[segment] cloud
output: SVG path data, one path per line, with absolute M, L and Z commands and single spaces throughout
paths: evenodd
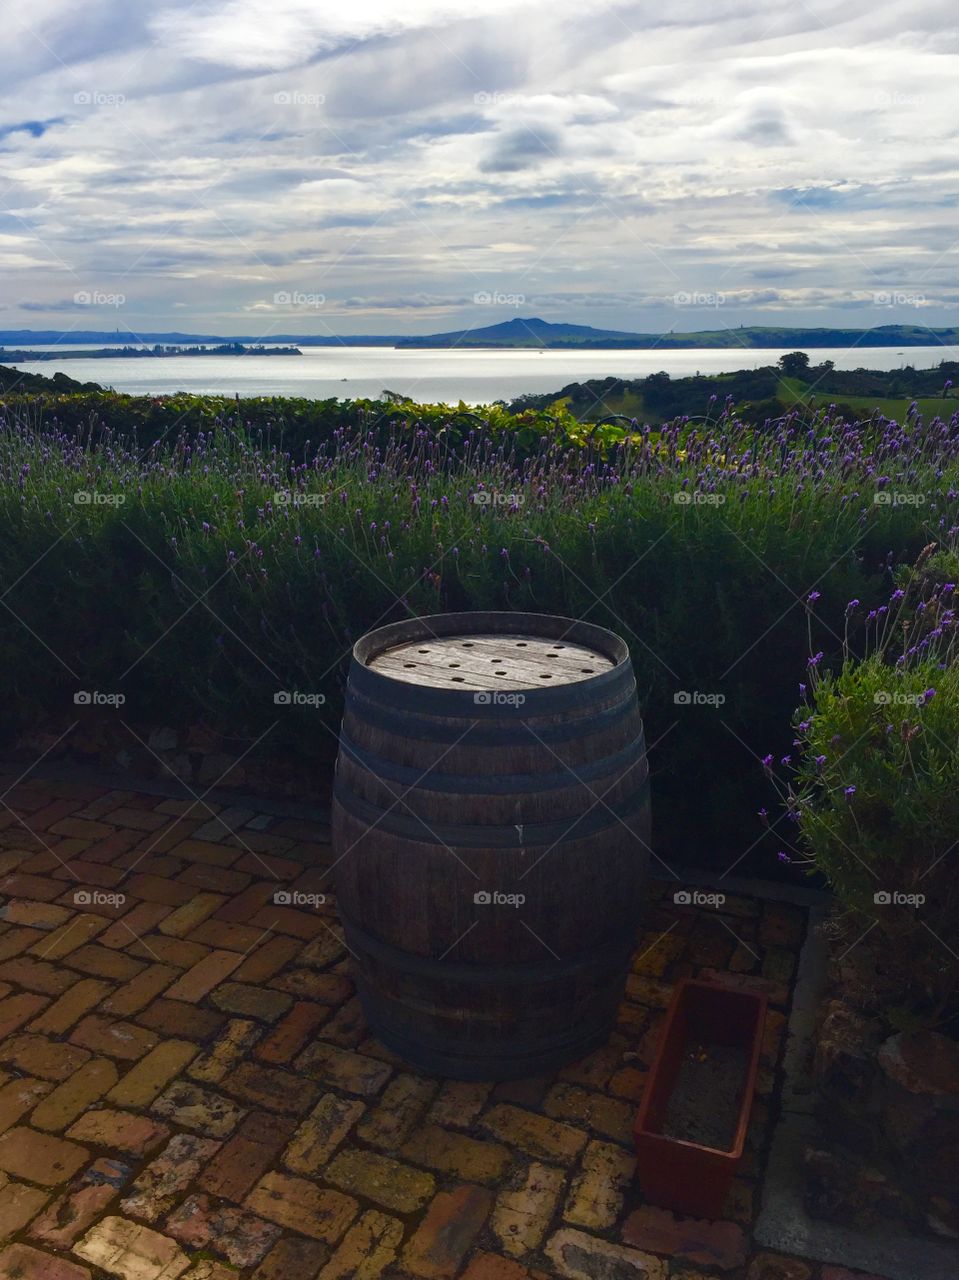
M 482 173 L 511 173 L 537 167 L 548 160 L 559 158 L 563 148 L 563 141 L 560 132 L 546 125 L 536 129 L 526 128 L 509 131 L 498 138 L 487 156 L 480 161 L 479 168 Z
M 648 331 L 676 324 L 676 293 L 727 294 L 723 319 L 733 324 L 765 315 L 825 323 L 869 316 L 873 292 L 923 296 L 923 321 L 954 322 L 959 56 L 948 0 L 817 0 L 815 7 L 771 8 L 760 0 L 682 0 L 654 11 L 642 0 L 488 0 L 480 10 L 466 0 L 358 0 L 341 7 L 302 0 L 166 0 L 135 7 L 118 0 L 32 0 L 27 25 L 7 24 L 0 54 L 0 297 L 24 298 L 29 316 L 61 318 L 74 291 L 125 295 L 124 319 L 135 328 L 161 328 L 173 313 L 197 331 L 242 332 L 253 308 L 269 323 L 273 294 L 299 290 L 328 298 L 321 317 L 303 316 L 304 332 L 346 313 L 369 331 L 427 331 L 437 315 L 448 330 L 474 323 L 476 292 L 526 296 L 547 319 L 586 319 L 601 327 Z

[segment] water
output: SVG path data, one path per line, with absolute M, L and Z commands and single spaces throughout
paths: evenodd
M 785 350 L 721 349 L 634 351 L 560 351 L 374 348 L 370 347 L 305 347 L 300 356 L 190 356 L 155 359 L 82 359 L 20 364 L 16 367 L 49 376 L 59 371 L 79 381 L 90 381 L 134 394 L 160 394 L 181 391 L 235 395 L 288 395 L 315 398 L 378 398 L 386 388 L 419 401 L 481 404 L 526 394 L 555 392 L 571 382 L 613 376 L 636 379 L 662 370 L 677 378 L 697 373 L 712 374 L 775 364 Z M 812 349 L 808 353 L 813 364 L 832 359 L 838 368 L 890 370 L 906 364 L 925 369 L 959 357 L 959 346 Z M 56 350 L 55 346 L 36 346 L 34 350 Z

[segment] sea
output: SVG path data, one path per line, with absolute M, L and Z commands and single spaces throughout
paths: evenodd
M 378 398 L 387 390 L 423 403 L 446 402 L 476 405 L 557 391 L 570 383 L 613 376 L 635 380 L 663 370 L 676 379 L 698 373 L 713 374 L 774 364 L 785 351 L 766 349 L 720 349 L 624 351 L 433 349 L 338 347 L 303 347 L 297 356 L 178 356 L 158 358 L 99 358 L 26 362 L 15 367 L 48 376 L 60 371 L 79 381 L 88 381 L 133 394 L 169 394 L 177 391 L 245 396 L 298 396 L 312 398 Z M 938 345 L 906 348 L 818 348 L 807 351 L 813 364 L 832 359 L 838 369 L 890 370 L 909 364 L 916 368 L 932 368 L 944 360 L 959 360 L 959 346 Z M 49 351 L 57 348 L 37 346 L 29 349 Z

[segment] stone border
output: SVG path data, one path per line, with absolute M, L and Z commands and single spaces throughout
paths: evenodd
M 817 1261 L 861 1270 L 892 1280 L 956 1280 L 959 1264 L 956 1247 L 902 1234 L 867 1232 L 810 1218 L 806 1211 L 801 1193 L 805 1145 L 820 1132 L 815 1115 L 815 1087 L 807 1069 L 817 1010 L 826 979 L 829 945 L 819 929 L 827 914 L 824 904 L 810 907 L 807 936 L 801 951 L 783 1061 L 784 1083 L 781 1098 L 781 1115 L 775 1129 L 762 1187 L 762 1207 L 753 1232 L 757 1244 Z

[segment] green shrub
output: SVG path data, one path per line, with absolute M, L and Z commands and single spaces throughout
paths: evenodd
M 848 610 L 849 635 L 841 668 L 832 674 L 815 655 L 810 661 L 806 700 L 796 715 L 795 772 L 786 790 L 789 813 L 798 824 L 797 859 L 825 875 L 846 915 L 844 935 L 850 948 L 877 929 L 881 942 L 881 968 L 903 1002 L 898 1017 L 939 1019 L 954 994 L 959 976 L 959 675 L 955 580 L 937 580 L 937 570 L 956 561 L 952 552 L 924 556 L 886 606 L 863 613 L 858 603 Z M 855 631 L 863 631 L 866 657 L 857 661 L 849 651 Z M 772 773 L 773 759 L 764 762 Z

